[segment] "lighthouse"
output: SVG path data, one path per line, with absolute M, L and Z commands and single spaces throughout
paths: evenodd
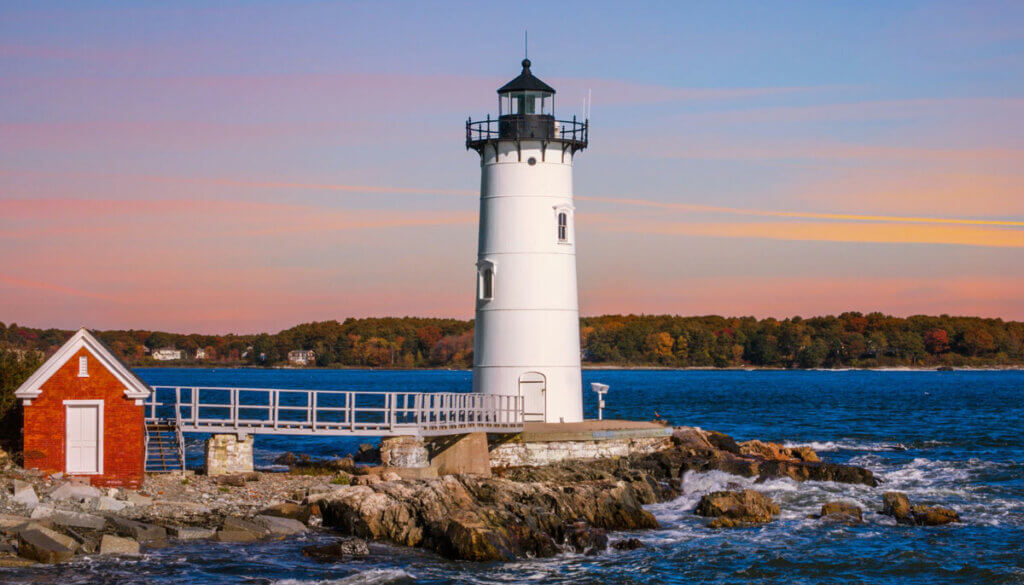
M 520 75 L 498 89 L 498 117 L 466 122 L 466 147 L 479 153 L 481 169 L 480 211 L 477 264 L 473 388 L 476 393 L 522 396 L 525 421 L 578 422 L 582 420 L 582 391 L 573 196 L 573 159 L 588 143 L 588 121 L 556 120 L 554 102 L 556 90 L 532 74 L 530 60 L 524 59 Z

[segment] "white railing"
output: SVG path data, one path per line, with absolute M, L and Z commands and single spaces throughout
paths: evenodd
M 146 404 L 146 421 L 177 420 L 180 429 L 185 432 L 379 436 L 392 435 L 434 436 L 478 431 L 508 433 L 523 430 L 523 397 L 472 393 L 367 392 L 349 391 L 157 386 Z

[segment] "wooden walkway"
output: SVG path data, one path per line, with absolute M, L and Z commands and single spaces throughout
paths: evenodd
M 385 436 L 408 435 L 421 437 L 460 434 L 471 432 L 515 433 L 523 430 L 523 397 L 472 393 L 376 392 L 319 390 L 156 386 L 146 406 L 146 423 L 174 422 L 182 432 L 336 436 Z

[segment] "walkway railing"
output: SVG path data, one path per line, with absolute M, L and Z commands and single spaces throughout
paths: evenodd
M 187 432 L 310 435 L 388 436 L 401 435 L 431 436 L 477 432 L 511 433 L 523 429 L 523 397 L 472 393 L 364 392 L 349 391 L 157 386 L 146 404 L 146 421 L 177 420 L 181 430 Z

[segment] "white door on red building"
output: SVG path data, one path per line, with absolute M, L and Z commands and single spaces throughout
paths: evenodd
M 98 403 L 82 401 L 66 401 L 66 474 L 101 474 L 101 457 L 102 405 Z

